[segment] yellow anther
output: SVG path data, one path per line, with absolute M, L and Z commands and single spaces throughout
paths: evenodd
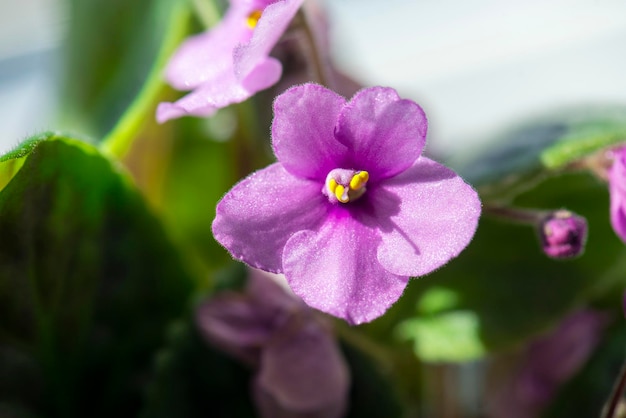
M 255 28 L 257 24 L 259 19 L 261 18 L 262 12 L 261 10 L 256 10 L 254 11 L 248 15 L 246 23 L 250 29 L 254 29 Z
M 365 186 L 369 178 L 369 174 L 365 171 L 360 171 L 359 173 L 355 174 L 352 178 L 350 182 L 350 188 L 355 191 L 360 189 Z
M 344 193 L 345 189 L 343 185 L 338 184 L 334 192 L 336 197 L 339 201 L 343 203 L 347 203 L 349 200 L 347 193 L 344 197 Z
M 337 187 L 337 183 L 336 180 L 331 178 L 328 182 L 328 187 L 331 193 L 335 193 L 336 187 Z

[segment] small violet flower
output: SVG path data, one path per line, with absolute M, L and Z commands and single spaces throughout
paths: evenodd
M 193 91 L 175 103 L 161 103 L 157 110 L 157 119 L 160 123 L 185 115 L 210 116 L 219 108 L 244 101 L 259 91 L 267 88 L 276 83 L 281 75 L 282 67 L 279 61 L 269 56 L 271 50 L 282 35 L 304 0 L 231 0 L 231 6 L 220 23 L 214 28 L 204 33 L 191 37 L 184 42 L 175 53 L 168 64 L 165 74 L 166 80 L 176 89 Z
M 612 152 L 613 159 L 613 163 L 608 173 L 610 200 L 610 218 L 612 227 L 621 240 L 626 243 L 626 147 L 622 147 Z
M 197 311 L 197 323 L 201 333 L 207 341 L 246 363 L 256 371 L 252 387 L 254 401 L 262 418 L 338 418 L 343 417 L 347 407 L 350 378 L 349 369 L 327 324 L 288 290 L 280 286 L 269 273 L 252 270 L 244 294 L 224 293 L 203 303 Z
M 278 162 L 251 175 L 235 186 L 218 204 L 213 225 L 214 236 L 234 257 L 263 270 L 284 274 L 292 290 L 311 306 L 355 324 L 370 321 L 384 313 L 401 295 L 410 277 L 428 274 L 459 254 L 469 244 L 477 226 L 481 205 L 476 192 L 451 170 L 421 155 L 425 142 L 427 122 L 423 111 L 415 102 L 400 99 L 394 89 L 378 87 L 363 89 L 349 101 L 320 85 L 306 84 L 289 89 L 275 99 L 272 132 L 272 143 Z
M 550 257 L 558 259 L 576 257 L 583 253 L 587 237 L 587 223 L 584 217 L 578 216 L 567 210 L 557 210 L 551 214 L 540 223 L 540 229 L 539 233 L 544 253 Z

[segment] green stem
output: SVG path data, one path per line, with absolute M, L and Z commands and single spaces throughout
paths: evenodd
M 306 14 L 302 8 L 298 12 L 297 16 L 299 20 L 299 24 L 302 29 L 304 35 L 309 49 L 309 57 L 308 57 L 310 65 L 315 75 L 315 81 L 331 89 L 334 87 L 330 83 L 330 78 L 327 72 L 327 68 L 324 64 L 324 60 L 320 46 Z
M 393 354 L 391 350 L 364 336 L 349 326 L 337 323 L 335 327 L 335 331 L 338 337 L 352 346 L 365 353 L 386 369 L 392 368 L 393 364 Z
M 603 418 L 617 418 L 616 415 L 621 398 L 622 400 L 622 395 L 626 387 L 626 361 L 622 366 L 618 379 L 615 384 L 608 402 L 601 416 Z
M 220 20 L 222 16 L 222 12 L 217 6 L 215 1 L 199 0 L 192 0 L 192 2 L 196 15 L 202 23 L 205 28 L 210 28 L 216 25 Z
M 173 52 L 180 42 L 187 35 L 190 13 L 184 2 L 178 2 L 171 14 L 166 37 L 161 47 L 154 65 L 151 70 L 144 85 L 138 95 L 115 126 L 105 137 L 99 146 L 103 152 L 119 158 L 124 157 L 130 149 L 133 141 L 143 127 L 147 117 L 153 117 L 155 103 L 162 92 L 165 85 L 162 79 L 162 70 Z
M 483 213 L 498 218 L 519 223 L 532 225 L 536 224 L 547 216 L 550 212 L 550 211 L 519 208 L 495 205 L 484 205 L 483 209 Z

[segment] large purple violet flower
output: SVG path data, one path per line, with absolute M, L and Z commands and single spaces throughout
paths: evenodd
M 626 242 L 626 147 L 622 147 L 612 152 L 614 161 L 608 173 L 610 200 L 610 214 L 611 224 L 614 230 L 621 240 Z
M 224 293 L 203 303 L 197 311 L 197 323 L 202 334 L 208 341 L 251 366 L 255 371 L 253 386 L 253 396 L 261 417 L 268 418 L 341 418 L 346 410 L 350 383 L 349 369 L 327 323 L 299 300 L 287 289 L 281 287 L 269 274 L 257 270 L 250 273 L 245 294 Z
M 167 66 L 165 75 L 168 82 L 177 89 L 194 91 L 174 103 L 161 103 L 157 110 L 157 119 L 160 123 L 185 115 L 210 116 L 219 108 L 244 101 L 259 91 L 267 88 L 277 82 L 281 75 L 282 67 L 279 61 L 269 56 L 271 50 L 282 35 L 304 0 L 231 0 L 231 6 L 220 23 L 209 31 L 189 38 L 178 49 Z
M 400 99 L 394 89 L 378 87 L 361 90 L 349 101 L 320 85 L 306 84 L 289 89 L 275 99 L 272 132 L 273 146 L 278 162 L 253 174 L 238 184 L 219 202 L 213 228 L 216 239 L 229 250 L 234 257 L 262 270 L 284 273 L 292 290 L 311 306 L 356 324 L 369 321 L 383 314 L 401 295 L 410 276 L 422 276 L 441 266 L 461 252 L 474 235 L 480 213 L 480 202 L 475 191 L 451 170 L 421 155 L 425 142 L 427 123 L 423 110 L 414 102 Z

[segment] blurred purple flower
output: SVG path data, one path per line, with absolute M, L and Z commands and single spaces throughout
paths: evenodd
M 284 273 L 292 290 L 311 306 L 355 324 L 369 321 L 383 314 L 401 295 L 410 276 L 422 276 L 441 266 L 460 253 L 471 240 L 476 228 L 481 206 L 476 192 L 451 170 L 421 155 L 425 142 L 427 123 L 423 110 L 414 102 L 400 99 L 394 89 L 378 87 L 361 90 L 349 101 L 320 85 L 307 84 L 291 88 L 275 99 L 272 132 L 273 146 L 278 162 L 253 174 L 238 184 L 219 202 L 213 228 L 215 238 L 237 258 L 253 266 L 267 271 Z
M 288 290 L 282 287 L 267 273 L 251 269 L 245 294 L 225 293 L 207 301 L 197 309 L 197 323 L 202 334 L 209 342 L 254 368 L 256 372 L 253 384 L 253 396 L 260 415 L 265 418 L 340 418 L 345 414 L 350 383 L 349 370 L 328 325 Z
M 165 72 L 166 80 L 177 89 L 194 91 L 174 103 L 161 103 L 157 110 L 157 119 L 160 123 L 185 115 L 210 116 L 219 108 L 244 101 L 259 91 L 267 88 L 278 81 L 283 70 L 279 61 L 269 56 L 271 50 L 282 35 L 304 0 L 231 0 L 231 6 L 220 23 L 214 28 L 204 33 L 189 38 L 179 48 L 169 62 Z
M 540 237 L 545 254 L 553 258 L 568 258 L 575 257 L 582 254 L 587 236 L 587 223 L 585 218 L 578 216 L 567 210 L 558 210 L 551 214 L 540 223 Z
M 530 343 L 523 353 L 518 369 L 503 382 L 498 383 L 499 390 L 492 400 L 489 416 L 493 418 L 537 418 L 557 392 L 560 386 L 576 374 L 585 363 L 598 344 L 610 319 L 605 313 L 589 310 L 581 310 L 567 316 L 550 334 L 539 338 Z
M 626 147 L 622 147 L 612 152 L 613 158 L 613 163 L 608 173 L 610 200 L 610 212 L 611 224 L 614 230 L 621 240 L 626 242 Z

